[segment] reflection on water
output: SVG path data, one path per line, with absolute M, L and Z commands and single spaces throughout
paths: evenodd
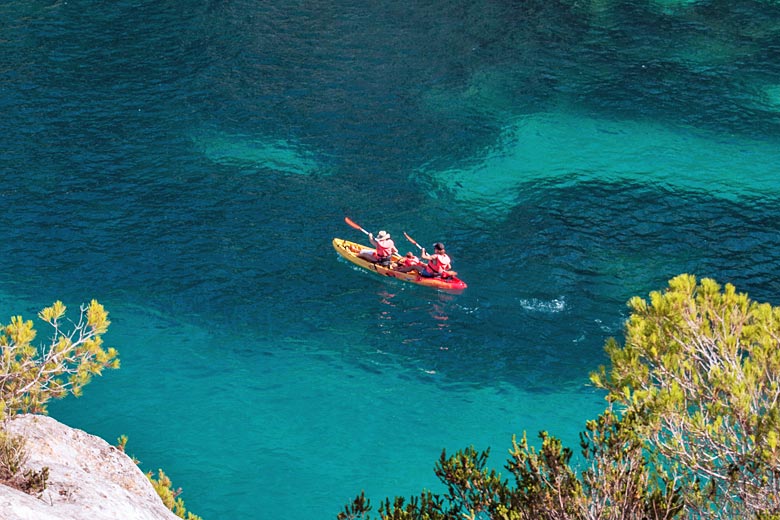
M 449 311 L 455 304 L 456 296 L 444 292 L 426 288 L 414 288 L 409 291 L 421 291 L 421 294 L 417 294 L 417 301 L 400 291 L 391 292 L 383 289 L 377 292 L 377 321 L 380 327 L 389 326 L 395 321 L 403 322 L 407 321 L 415 328 L 419 328 L 419 323 L 428 321 L 423 318 L 427 315 L 435 323 L 437 330 L 446 331 L 449 327 Z M 415 341 L 407 337 L 405 341 Z M 397 282 L 386 281 L 388 284 Z M 398 332 L 389 330 L 385 332 Z
M 380 306 L 378 317 L 377 315 L 380 330 L 382 334 L 392 335 L 394 332 L 391 322 L 395 319 L 393 309 L 398 305 L 394 300 L 397 294 L 382 290 L 378 293 Z
M 437 292 L 438 301 L 432 302 L 429 312 L 440 332 L 446 333 L 450 331 L 450 318 L 447 311 L 448 307 L 451 307 L 455 299 L 452 295 L 441 292 Z M 448 346 L 441 346 L 440 350 L 447 350 Z

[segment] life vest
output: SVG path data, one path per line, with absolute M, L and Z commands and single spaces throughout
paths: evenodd
M 445 271 L 450 270 L 451 266 L 451 260 L 449 256 L 445 254 L 435 254 L 432 259 L 428 263 L 426 268 L 430 274 L 437 276 L 441 275 Z
M 418 257 L 414 256 L 408 257 L 410 256 L 405 256 L 407 257 L 404 257 L 401 263 L 405 266 L 409 267 L 410 266 L 415 265 L 420 263 Z
M 383 240 L 376 240 L 376 247 L 375 256 L 377 259 L 381 259 L 391 257 L 395 248 L 394 243 L 392 239 L 387 239 Z

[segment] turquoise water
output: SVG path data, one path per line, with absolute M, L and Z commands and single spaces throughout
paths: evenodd
M 551 2 L 295 3 L 253 1 L 11 2 L 0 4 L 0 159 L 1 321 L 19 313 L 28 318 L 58 298 L 72 308 L 95 297 L 108 308 L 112 324 L 105 341 L 119 350 L 123 367 L 94 381 L 81 397 L 52 404 L 53 417 L 113 442 L 124 433 L 143 470 L 165 469 L 190 509 L 208 520 L 241 518 L 330 519 L 362 489 L 373 499 L 438 487 L 431 468 L 443 448 L 492 447 L 491 463 L 500 470 L 513 435 L 546 429 L 576 449 L 579 430 L 603 407 L 602 397 L 587 385 L 588 372 L 606 361 L 602 348 L 607 337 L 620 335 L 628 298 L 662 288 L 669 278 L 684 271 L 732 283 L 756 299 L 777 304 L 780 290 L 780 175 L 780 6 L 776 2 L 632 1 Z M 387 229 L 404 251 L 403 230 L 424 244 L 443 240 L 469 289 L 457 296 L 371 276 L 338 259 L 331 238 L 365 239 L 343 221 L 345 215 L 371 230 Z

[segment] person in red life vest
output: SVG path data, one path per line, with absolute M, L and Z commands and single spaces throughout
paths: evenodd
M 369 240 L 376 249 L 362 249 L 358 256 L 373 263 L 378 263 L 382 265 L 389 265 L 392 259 L 392 255 L 398 253 L 398 251 L 389 233 L 383 230 L 377 234 L 375 239 L 373 234 L 369 233 Z
M 415 256 L 412 252 L 407 252 L 404 258 L 398 261 L 398 266 L 408 267 L 409 266 L 419 264 L 420 262 L 419 258 Z
M 434 244 L 434 255 L 428 255 L 423 247 L 421 254 L 422 259 L 429 260 L 427 264 L 418 263 L 407 266 L 403 266 L 398 269 L 401 272 L 407 272 L 415 270 L 423 277 L 440 277 L 445 273 L 451 269 L 451 259 L 446 253 L 445 247 L 442 243 L 438 242 Z

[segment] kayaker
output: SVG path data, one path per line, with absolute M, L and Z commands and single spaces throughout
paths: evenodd
M 438 242 L 434 244 L 434 255 L 428 255 L 424 247 L 421 252 L 421 258 L 428 261 L 427 265 L 419 263 L 406 266 L 400 266 L 397 271 L 404 272 L 409 272 L 415 269 L 421 276 L 428 277 L 441 277 L 443 274 L 451 269 L 451 259 L 446 253 L 445 247 L 442 243 Z
M 375 236 L 371 233 L 368 235 L 370 243 L 375 246 L 376 250 L 368 249 L 362 249 L 358 256 L 373 263 L 378 263 L 382 265 L 389 265 L 392 259 L 392 255 L 398 253 L 398 250 L 395 246 L 394 242 L 391 238 L 390 234 L 382 230 Z
M 419 258 L 409 251 L 402 259 L 398 261 L 398 266 L 409 266 L 419 264 L 420 262 Z

